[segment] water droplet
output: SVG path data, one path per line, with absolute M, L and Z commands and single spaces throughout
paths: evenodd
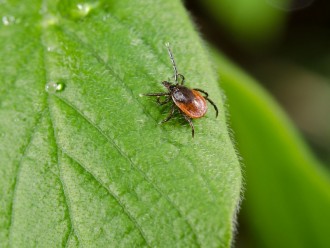
M 64 18 L 68 18 L 74 20 L 78 20 L 87 17 L 95 8 L 99 7 L 102 2 L 98 1 L 89 1 L 84 2 L 84 0 L 80 0 L 83 2 L 69 1 L 58 1 L 58 9 L 60 13 Z
M 64 88 L 64 84 L 62 83 L 50 82 L 46 84 L 45 89 L 48 93 L 53 94 L 59 91 L 62 91 Z
M 86 16 L 90 13 L 92 9 L 96 8 L 99 4 L 100 3 L 96 2 L 94 3 L 79 3 L 76 5 L 77 9 L 78 10 L 73 11 L 74 16 L 79 17 L 81 18 Z
M 90 4 L 86 3 L 81 3 L 77 4 L 77 7 L 79 12 L 81 16 L 85 16 L 88 15 L 88 14 L 92 8 L 92 6 Z
M 3 16 L 2 19 L 2 23 L 6 26 L 8 26 L 13 24 L 17 21 L 16 20 L 14 16 Z
M 56 49 L 56 47 L 54 46 L 48 46 L 47 49 L 48 52 L 54 52 Z

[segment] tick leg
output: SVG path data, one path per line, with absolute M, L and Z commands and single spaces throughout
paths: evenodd
M 166 43 L 165 45 L 167 48 L 170 59 L 172 63 L 174 74 L 175 83 L 178 84 L 178 79 L 177 81 L 178 73 L 176 65 L 174 58 L 174 57 L 170 48 L 169 43 Z
M 194 90 L 201 92 L 205 94 L 204 98 L 212 104 L 216 112 L 216 118 L 218 115 L 218 109 L 216 105 L 212 100 L 208 98 L 208 93 L 200 89 L 196 88 Z
M 196 88 L 192 89 L 200 92 L 201 92 L 205 94 L 205 97 L 208 97 L 208 93 L 203 90 Z
M 170 120 L 173 116 L 175 109 L 175 105 L 173 104 L 170 112 L 168 116 L 162 121 L 160 122 L 163 123 L 164 123 Z
M 191 118 L 190 118 L 186 115 L 182 113 L 184 117 L 187 121 L 191 127 L 192 129 L 192 138 L 194 138 L 194 126 L 192 122 Z
M 160 101 L 160 96 L 157 96 L 157 102 L 159 105 L 163 105 L 169 102 L 171 98 L 172 97 L 168 96 L 164 99 L 166 100 Z
M 142 94 L 142 96 L 166 96 L 170 94 L 167 92 L 162 92 L 160 93 L 152 93 Z
M 206 100 L 210 102 L 213 106 L 216 112 L 216 117 L 218 117 L 218 109 L 216 105 L 212 100 L 207 97 L 205 97 Z
M 185 79 L 185 78 L 182 74 L 178 74 L 178 75 L 181 79 L 181 81 L 180 85 L 184 85 Z

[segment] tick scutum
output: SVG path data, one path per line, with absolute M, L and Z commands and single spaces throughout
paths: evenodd
M 188 87 L 182 86 L 176 86 L 172 93 L 172 97 L 173 101 L 188 104 L 194 101 L 194 95 L 191 89 L 186 88 Z

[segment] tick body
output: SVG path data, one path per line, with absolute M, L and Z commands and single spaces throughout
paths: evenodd
M 195 88 L 191 89 L 183 85 L 185 80 L 184 76 L 178 73 L 176 65 L 170 48 L 168 43 L 166 44 L 168 51 L 169 55 L 172 62 L 174 72 L 174 76 L 175 84 L 164 80 L 162 83 L 166 88 L 169 92 L 153 93 L 144 94 L 144 96 L 153 96 L 157 97 L 157 103 L 161 105 L 167 104 L 172 101 L 172 105 L 171 110 L 169 114 L 162 122 L 163 123 L 169 121 L 173 116 L 175 109 L 178 109 L 179 111 L 188 122 L 192 129 L 192 137 L 194 137 L 194 126 L 191 119 L 201 118 L 205 115 L 208 109 L 206 101 L 210 102 L 213 106 L 216 112 L 216 118 L 218 115 L 218 111 L 217 107 L 213 101 L 208 98 L 208 93 L 200 89 Z M 161 102 L 160 97 L 165 97 Z
M 173 101 L 176 106 L 185 114 L 189 117 L 192 118 L 198 118 L 202 117 L 206 114 L 207 110 L 207 104 L 205 98 L 197 91 L 196 90 L 192 90 L 184 86 L 176 86 L 171 95 Z

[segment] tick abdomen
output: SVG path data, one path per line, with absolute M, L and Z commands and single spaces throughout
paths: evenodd
M 181 111 L 191 118 L 199 118 L 204 116 L 207 111 L 207 105 L 205 100 L 203 96 L 198 92 L 194 90 L 192 90 L 183 86 L 177 86 L 177 87 L 172 93 L 172 98 L 174 102 L 178 107 Z

